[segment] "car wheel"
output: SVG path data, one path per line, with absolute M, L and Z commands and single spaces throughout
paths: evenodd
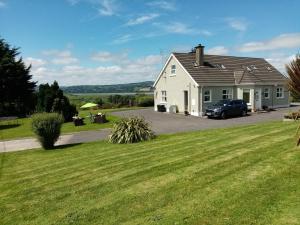
M 242 116 L 246 116 L 247 115 L 247 111 L 246 110 L 242 110 Z
M 224 112 L 222 112 L 220 116 L 222 119 L 226 119 L 227 117 L 226 113 Z

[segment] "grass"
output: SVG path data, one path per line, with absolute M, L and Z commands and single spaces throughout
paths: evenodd
M 0 224 L 25 224 L 36 225 L 51 224 L 55 225 L 66 224 L 121 224 L 125 225 L 142 224 L 159 224 L 163 225 L 176 224 L 210 224 L 214 225 L 227 224 L 247 225 L 252 224 L 300 224 L 300 150 L 295 145 L 294 137 L 297 123 L 270 122 L 262 124 L 179 134 L 159 136 L 157 139 L 143 143 L 124 145 L 116 145 L 103 142 L 99 142 L 62 147 L 52 151 L 36 150 L 2 154 L 0 177 Z
M 84 123 L 85 121 L 85 126 L 74 126 L 73 122 L 64 123 L 62 127 L 62 134 L 82 131 L 102 129 L 105 128 L 112 127 L 113 122 L 117 121 L 119 117 L 117 117 L 108 113 L 115 111 L 126 110 L 137 109 L 137 107 L 133 107 L 131 108 L 118 108 L 114 109 L 94 110 L 83 110 L 79 112 L 79 116 L 85 118 Z M 22 138 L 27 137 L 33 137 L 34 135 L 31 128 L 31 118 L 23 118 L 16 121 L 10 121 L 9 123 L 5 122 L 0 123 L 0 140 L 5 140 Z M 103 112 L 107 113 L 107 118 L 110 122 L 103 124 L 90 123 L 88 116 L 90 112 L 95 114 L 99 112 Z

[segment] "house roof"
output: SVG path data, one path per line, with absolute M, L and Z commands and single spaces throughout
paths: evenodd
M 285 77 L 275 68 L 264 59 L 262 58 L 239 57 L 231 56 L 209 55 L 204 55 L 204 66 L 195 66 L 195 55 L 194 51 L 189 53 L 172 53 L 191 76 L 198 84 L 227 84 L 272 83 L 282 83 L 286 81 L 286 77 Z

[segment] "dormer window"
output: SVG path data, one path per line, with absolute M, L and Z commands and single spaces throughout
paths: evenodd
M 175 76 L 176 74 L 176 65 L 171 65 L 171 76 Z
M 251 65 L 250 68 L 254 70 L 258 69 L 255 65 Z
M 270 72 L 272 72 L 272 68 L 269 66 L 267 66 L 266 69 Z
M 215 67 L 219 69 L 226 69 L 226 67 L 222 64 L 215 64 Z

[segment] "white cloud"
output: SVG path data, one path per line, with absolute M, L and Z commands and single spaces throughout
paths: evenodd
M 125 35 L 120 36 L 112 41 L 112 44 L 121 44 L 126 43 L 128 42 L 136 39 L 136 37 L 133 37 L 133 36 L 129 34 L 125 34 Z
M 242 31 L 242 32 L 247 30 L 248 26 L 248 23 L 245 19 L 241 18 L 226 18 L 225 20 L 231 28 L 236 30 L 238 31 Z
M 25 58 L 24 60 L 26 64 L 26 65 L 30 66 L 28 65 L 32 65 L 32 67 L 39 67 L 44 65 L 47 64 L 47 61 L 42 59 L 30 57 Z
M 6 3 L 4 1 L 0 1 L 0 8 L 5 8 L 6 7 Z
M 54 66 L 50 64 L 38 67 L 32 69 L 33 78 L 41 83 L 58 81 L 60 85 L 70 85 L 93 84 L 111 84 L 135 82 L 150 80 L 154 80 L 154 79 L 158 73 L 161 66 L 161 55 L 150 55 L 131 60 L 126 52 L 118 52 L 114 53 L 101 51 L 92 55 L 91 60 L 96 60 L 100 64 L 94 66 L 72 65 L 66 65 Z M 100 63 L 110 62 L 110 65 L 104 65 Z
M 71 52 L 70 50 L 61 50 L 63 51 L 52 49 L 54 50 L 46 50 L 41 53 L 46 56 L 51 57 L 51 59 L 50 61 L 54 64 L 61 65 L 65 65 L 74 64 L 79 62 L 78 58 L 74 57 Z
M 169 1 L 165 1 L 161 0 L 162 1 L 157 1 L 149 2 L 147 5 L 157 8 L 159 8 L 170 11 L 174 11 L 176 10 L 176 6 L 175 6 L 174 2 Z
M 91 57 L 92 60 L 100 62 L 116 62 L 124 63 L 128 62 L 127 55 L 127 53 L 114 53 L 106 51 L 99 51 L 101 52 L 94 53 Z
M 99 14 L 103 16 L 112 16 L 116 14 L 118 9 L 118 7 L 117 3 L 113 0 L 101 0 L 99 3 L 100 7 L 98 9 Z
M 138 17 L 134 19 L 129 20 L 126 24 L 127 26 L 131 26 L 143 24 L 156 18 L 160 15 L 159 14 L 153 13 L 151 14 L 149 14 Z
M 68 3 L 73 6 L 74 5 L 78 4 L 80 1 L 81 0 L 67 0 Z
M 153 24 L 161 28 L 166 32 L 168 33 L 181 34 L 185 34 L 202 35 L 208 36 L 212 35 L 212 33 L 206 30 L 195 29 L 183 23 L 179 22 L 172 22 L 167 24 L 155 23 Z
M 6 3 L 5 2 L 0 0 L 0 8 L 4 8 L 6 5 Z
M 286 74 L 286 72 L 285 65 L 289 63 L 294 59 L 295 59 L 296 55 L 291 55 L 279 53 L 275 53 L 277 54 L 272 54 L 268 57 L 265 59 L 282 73 L 285 74 Z
M 267 40 L 259 42 L 250 42 L 246 43 L 239 47 L 237 49 L 241 52 L 250 52 L 261 51 L 272 50 L 288 48 L 295 48 L 300 47 L 300 33 L 290 33 L 288 34 L 282 34 L 269 40 Z
M 228 48 L 227 48 L 223 46 L 214 46 L 216 47 L 211 48 L 206 51 L 208 53 L 206 54 L 219 55 L 227 55 L 229 51 Z

